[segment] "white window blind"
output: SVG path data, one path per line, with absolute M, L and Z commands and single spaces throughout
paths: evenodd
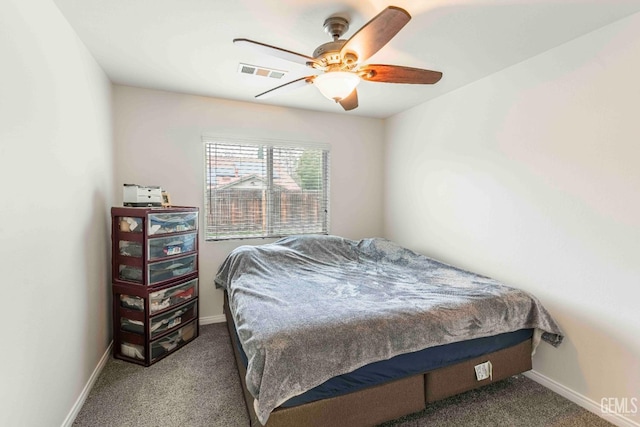
M 327 234 L 329 219 L 329 147 L 300 144 L 269 142 L 214 140 L 203 138 L 205 145 L 205 217 L 206 223 L 205 236 L 207 240 L 216 240 L 267 237 L 277 237 L 295 234 Z

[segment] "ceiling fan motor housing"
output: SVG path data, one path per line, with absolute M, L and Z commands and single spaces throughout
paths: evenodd
M 317 47 L 313 53 L 313 57 L 325 63 L 327 66 L 341 63 L 341 58 L 340 51 L 342 47 L 346 42 L 346 40 L 336 40 L 329 42 L 325 43 Z
M 335 40 L 323 44 L 317 47 L 313 53 L 313 57 L 321 61 L 325 67 L 332 69 L 352 69 L 357 61 L 357 55 L 351 52 L 341 55 L 341 50 L 347 40 L 338 39 L 349 29 L 349 23 L 347 19 L 337 16 L 326 19 L 323 26 L 325 31 L 332 36 Z

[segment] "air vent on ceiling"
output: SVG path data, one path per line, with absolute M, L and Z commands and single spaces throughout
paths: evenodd
M 278 79 L 282 78 L 287 72 L 287 71 L 252 65 L 241 63 L 239 63 L 238 72 L 242 74 L 247 74 L 260 76 L 273 78 Z

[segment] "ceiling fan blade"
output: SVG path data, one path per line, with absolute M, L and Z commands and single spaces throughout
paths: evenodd
M 255 96 L 255 98 L 267 98 L 277 93 L 279 94 L 288 92 L 295 89 L 299 88 L 309 83 L 312 83 L 315 76 L 307 76 L 292 81 L 276 87 Z
M 363 79 L 367 81 L 393 83 L 420 84 L 435 84 L 443 77 L 441 72 L 395 65 L 370 64 L 372 65 L 366 65 L 360 68 L 359 73 Z
M 315 58 L 309 56 L 284 49 L 247 39 L 240 38 L 232 40 L 234 44 L 251 48 L 260 52 L 286 60 L 308 66 L 312 63 L 315 64 L 320 64 Z
M 349 111 L 354 109 L 358 107 L 358 100 L 357 89 L 354 89 L 351 93 L 351 94 L 339 101 L 340 105 L 344 108 L 345 111 Z
M 340 53 L 343 57 L 349 52 L 355 52 L 358 57 L 358 62 L 362 63 L 378 51 L 385 45 L 408 23 L 411 18 L 410 14 L 405 10 L 401 8 L 393 6 L 389 6 L 373 18 L 353 35 L 343 46 Z

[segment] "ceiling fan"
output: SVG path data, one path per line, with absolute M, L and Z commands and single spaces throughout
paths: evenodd
M 314 84 L 324 96 L 337 102 L 347 111 L 358 108 L 358 97 L 356 87 L 362 80 L 374 82 L 416 84 L 435 84 L 443 77 L 441 72 L 395 65 L 371 64 L 362 64 L 382 48 L 408 23 L 411 17 L 407 11 L 399 7 L 389 6 L 369 21 L 347 40 L 339 39 L 349 29 L 349 22 L 344 18 L 336 16 L 328 18 L 324 23 L 324 30 L 333 37 L 333 41 L 322 44 L 315 49 L 313 56 L 309 56 L 244 38 L 233 39 L 235 44 L 249 47 L 280 58 L 305 65 L 317 70 L 320 74 L 303 77 L 276 87 L 255 96 L 257 98 L 264 98 L 298 88 L 307 84 Z

